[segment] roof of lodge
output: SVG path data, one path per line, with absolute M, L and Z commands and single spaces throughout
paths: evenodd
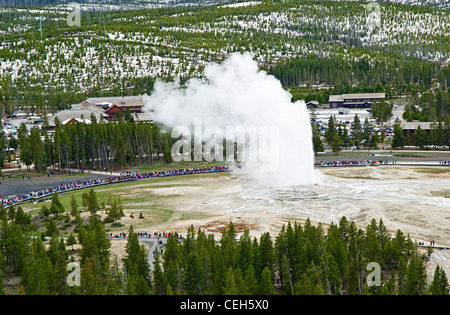
M 115 97 L 101 97 L 89 98 L 82 102 L 81 104 L 86 105 L 94 105 L 115 104 L 119 106 L 143 106 L 144 104 L 143 97 L 141 96 L 117 96 Z
M 48 122 L 49 126 L 55 126 L 55 118 L 58 117 L 58 119 L 62 122 L 70 121 L 71 119 L 75 119 L 79 121 L 83 119 L 87 121 L 88 120 L 90 121 L 91 114 L 95 114 L 93 115 L 99 120 L 101 115 L 102 116 L 106 116 L 105 115 L 104 113 L 100 114 L 87 109 L 82 109 L 78 110 L 73 109 L 69 110 L 63 110 L 50 117 L 49 118 Z
M 329 102 L 343 102 L 346 100 L 359 99 L 363 99 L 365 98 L 370 99 L 374 99 L 385 98 L 385 93 L 361 93 L 359 94 L 350 94 L 334 95 L 330 95 L 329 98 Z
M 385 93 L 364 93 L 360 94 L 344 94 L 342 95 L 343 99 L 357 99 L 366 98 L 370 99 L 377 98 L 385 98 Z
M 152 121 L 152 114 L 150 113 L 134 113 L 133 116 L 134 121 L 137 122 L 141 121 L 143 122 Z

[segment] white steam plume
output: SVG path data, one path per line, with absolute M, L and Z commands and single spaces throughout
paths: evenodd
M 203 128 L 210 126 L 219 126 L 223 129 L 227 126 L 257 127 L 267 127 L 270 135 L 270 130 L 277 130 L 279 134 L 277 147 L 272 140 L 267 142 L 268 150 L 270 154 L 270 163 L 277 166 L 273 171 L 261 171 L 261 165 L 268 164 L 267 160 L 252 163 L 246 162 L 243 167 L 256 179 L 272 185 L 309 185 L 314 184 L 314 157 L 312 143 L 312 134 L 309 114 L 303 101 L 291 102 L 291 95 L 283 89 L 280 82 L 274 77 L 258 69 L 257 64 L 249 53 L 232 55 L 220 65 L 210 65 L 206 67 L 204 72 L 206 80 L 192 79 L 188 82 L 187 87 L 182 89 L 175 83 L 164 83 L 157 80 L 152 94 L 145 97 L 145 111 L 153 111 L 154 121 L 162 123 L 171 127 L 182 126 L 192 126 L 196 119 L 201 119 Z

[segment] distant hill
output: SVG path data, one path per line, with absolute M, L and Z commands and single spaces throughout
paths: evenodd
M 207 5 L 225 2 L 235 2 L 237 1 L 219 0 L 136 0 L 72 0 L 74 1 L 68 0 L 0 0 L 0 7 L 11 6 L 27 7 L 36 6 L 54 5 L 61 4 L 75 3 L 84 4 L 104 4 L 117 5 L 124 4 L 140 6 L 167 6 L 190 5 Z
M 410 5 L 421 6 L 437 8 L 444 9 L 450 9 L 450 1 L 448 0 L 331 0 L 334 1 L 360 1 L 371 2 L 390 3 L 406 5 Z
M 70 3 L 91 4 L 105 4 L 116 5 L 125 4 L 139 7 L 164 6 L 205 5 L 215 4 L 225 2 L 245 2 L 247 1 L 231 0 L 72 0 L 74 1 L 68 0 L 0 0 L 0 7 L 9 6 L 21 6 L 21 7 L 50 5 Z M 346 1 L 348 2 L 353 1 L 360 2 L 358 1 L 372 2 L 376 1 L 381 3 L 388 2 L 396 4 L 413 5 L 445 9 L 450 9 L 450 1 L 446 0 L 325 0 L 322 2 L 331 1 Z

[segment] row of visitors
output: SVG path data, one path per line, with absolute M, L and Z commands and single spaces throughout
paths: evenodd
M 154 232 L 153 235 L 153 237 L 160 239 L 161 237 L 168 238 L 173 235 L 177 236 L 178 238 L 182 239 L 182 238 L 181 234 L 169 232 L 162 233 Z M 143 232 L 137 232 L 138 238 L 151 238 L 152 236 L 152 234 L 151 233 Z
M 12 205 L 18 204 L 25 201 L 30 200 L 34 200 L 48 196 L 52 195 L 55 193 L 65 192 L 79 189 L 120 182 L 132 180 L 136 180 L 131 176 L 124 175 L 120 176 L 113 176 L 104 178 L 88 180 L 84 180 L 74 181 L 67 184 L 62 184 L 44 189 L 14 196 L 5 197 L 0 195 L 0 203 L 5 207 Z
M 366 166 L 385 165 L 393 165 L 397 164 L 397 160 L 353 160 L 347 161 L 343 160 L 344 161 L 319 161 L 315 162 L 315 166 Z
M 173 235 L 174 235 L 180 239 L 183 239 L 182 235 L 177 233 L 168 232 L 162 233 L 154 232 L 153 235 L 151 233 L 143 232 L 136 232 L 138 238 L 157 238 L 158 240 L 161 238 L 168 238 Z M 126 233 L 122 232 L 118 234 L 109 233 L 108 236 L 109 239 L 126 239 L 127 235 Z
M 56 193 L 65 192 L 74 190 L 115 183 L 140 179 L 157 177 L 176 176 L 181 175 L 202 173 L 221 172 L 229 171 L 228 166 L 209 166 L 207 167 L 203 167 L 158 171 L 140 174 L 135 172 L 134 173 L 128 172 L 121 173 L 121 175 L 89 180 L 84 180 L 74 181 L 67 184 L 62 184 L 44 189 L 14 196 L 0 196 L 0 203 L 5 207 L 18 204 L 28 200 L 34 200 L 55 194 Z

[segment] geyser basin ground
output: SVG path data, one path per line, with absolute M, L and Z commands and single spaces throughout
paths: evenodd
M 201 176 L 170 182 L 177 186 L 151 189 L 151 193 L 162 197 L 172 195 L 172 198 L 164 198 L 164 206 L 172 208 L 178 213 L 190 213 L 203 214 L 205 218 L 196 220 L 174 221 L 162 224 L 157 228 L 171 230 L 184 230 L 191 224 L 208 232 L 219 231 L 218 226 L 222 226 L 231 220 L 235 223 L 247 224 L 253 235 L 257 236 L 264 232 L 269 232 L 275 236 L 282 224 L 291 221 L 302 222 L 308 218 L 314 222 L 321 222 L 326 225 L 332 222 L 337 223 L 341 217 L 345 216 L 363 229 L 374 217 L 377 221 L 381 218 L 387 227 L 394 232 L 398 229 L 410 234 L 413 240 L 424 241 L 435 240 L 436 244 L 450 246 L 450 198 L 445 198 L 444 194 L 450 190 L 450 169 L 446 172 L 423 172 L 423 168 L 400 166 L 369 166 L 363 167 L 322 168 L 316 170 L 322 182 L 318 185 L 308 186 L 268 187 L 259 184 L 244 174 L 231 173 L 218 176 Z

